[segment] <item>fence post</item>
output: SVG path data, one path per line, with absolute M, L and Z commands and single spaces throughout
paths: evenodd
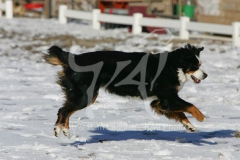
M 58 17 L 60 25 L 61 24 L 67 24 L 67 17 L 65 15 L 65 11 L 67 10 L 67 6 L 65 5 L 61 5 L 60 4 L 59 9 L 58 13 L 59 11 Z
M 13 17 L 13 4 L 12 0 L 6 0 L 5 3 L 5 8 L 6 18 L 8 19 L 12 19 Z
M 100 22 L 98 20 L 98 16 L 101 12 L 100 9 L 93 9 L 92 14 L 92 25 L 93 29 L 100 30 L 101 26 Z
M 233 34 L 232 32 L 233 36 L 232 34 L 233 41 L 232 39 L 233 43 L 233 46 L 239 46 L 240 48 L 240 22 L 233 22 Z
M 181 25 L 180 23 L 180 29 L 179 33 L 180 39 L 183 39 L 188 40 L 189 38 L 189 32 L 186 27 L 187 27 L 187 23 L 191 20 L 190 19 L 189 17 L 181 17 L 180 20 Z
M 0 17 L 2 17 L 2 9 L 4 4 L 3 4 L 2 0 L 0 0 Z
M 132 27 L 132 33 L 134 34 L 138 34 L 142 33 L 142 26 L 140 24 L 140 20 L 143 16 L 143 14 L 141 13 L 134 13 L 133 15 L 134 21 Z

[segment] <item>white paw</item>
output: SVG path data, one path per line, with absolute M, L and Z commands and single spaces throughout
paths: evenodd
M 182 123 L 186 129 L 192 132 L 196 131 L 196 128 L 190 123 L 182 122 Z
M 59 137 L 61 132 L 61 127 L 59 125 L 55 125 L 54 129 L 54 133 L 56 137 Z
M 70 138 L 70 133 L 68 128 L 63 128 L 62 130 L 64 135 Z

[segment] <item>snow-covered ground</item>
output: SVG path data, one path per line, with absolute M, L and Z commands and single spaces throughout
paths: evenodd
M 72 42 L 74 46 L 67 48 L 67 44 L 64 48 L 78 53 L 93 50 L 112 49 L 126 51 L 138 51 L 171 49 L 171 45 L 158 47 L 159 41 L 144 40 L 145 35 L 134 36 L 123 30 L 95 31 L 88 26 L 76 24 L 60 25 L 55 20 L 17 19 L 10 20 L 0 19 L 0 159 L 6 160 L 15 159 L 98 159 L 104 160 L 109 159 L 119 160 L 150 159 L 232 159 L 237 160 L 240 156 L 240 139 L 233 135 L 240 127 L 240 48 L 232 48 L 230 44 L 217 42 L 203 41 L 197 45 L 206 47 L 201 56 L 202 62 L 202 69 L 210 76 L 198 85 L 187 83 L 180 94 L 182 98 L 195 104 L 207 117 L 207 122 L 197 122 L 192 116 L 188 115 L 189 119 L 198 130 L 194 133 L 189 133 L 179 124 L 164 117 L 160 117 L 150 112 L 149 101 L 144 102 L 135 100 L 127 99 L 101 92 L 96 102 L 87 109 L 76 112 L 70 119 L 71 135 L 70 139 L 63 136 L 56 138 L 53 133 L 53 127 L 57 117 L 57 112 L 64 100 L 60 87 L 55 83 L 56 73 L 62 68 L 51 66 L 43 61 L 42 56 L 47 48 L 55 44 L 64 46 L 65 40 L 56 38 L 60 35 L 72 35 L 80 41 Z M 89 47 L 81 45 L 85 41 L 93 44 Z M 138 39 L 143 39 L 140 44 Z M 180 46 L 184 44 L 173 44 Z

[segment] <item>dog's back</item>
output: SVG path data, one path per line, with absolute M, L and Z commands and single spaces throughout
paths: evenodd
M 78 55 L 74 55 L 68 52 L 65 52 L 58 47 L 54 46 L 49 49 L 49 55 L 45 55 L 44 58 L 47 62 L 53 65 L 63 65 L 63 70 L 60 77 L 58 83 L 66 90 L 74 87 L 78 88 L 83 86 L 90 87 L 91 82 L 97 77 L 95 84 L 91 87 L 98 88 L 105 86 L 108 91 L 115 94 L 122 96 L 133 96 L 143 98 L 138 88 L 139 86 L 138 84 L 141 80 L 141 74 L 145 74 L 144 80 L 147 85 L 145 86 L 149 89 L 151 81 L 157 72 L 158 63 L 158 59 L 153 57 L 153 55 L 141 52 L 135 52 L 129 53 L 117 51 L 100 51 L 85 53 Z M 124 80 L 124 79 L 129 76 L 135 81 L 135 83 L 128 80 L 128 84 L 123 84 L 120 86 L 116 85 Z M 78 69 L 71 67 L 71 63 L 76 63 Z M 70 56 L 73 56 L 73 62 L 69 61 Z M 89 69 L 84 68 L 81 72 L 82 67 L 86 67 Z M 100 62 L 102 65 L 98 66 Z

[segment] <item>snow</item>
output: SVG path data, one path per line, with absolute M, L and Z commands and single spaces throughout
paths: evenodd
M 90 26 L 73 23 L 66 25 L 59 25 L 56 20 L 33 19 L 16 19 L 8 20 L 1 18 L 0 23 L 0 96 L 0 160 L 17 159 L 102 159 L 126 160 L 143 159 L 240 159 L 240 139 L 235 137 L 234 133 L 240 129 L 240 48 L 233 48 L 230 44 L 226 43 L 203 41 L 196 45 L 206 47 L 201 55 L 202 69 L 208 74 L 208 78 L 197 85 L 187 82 L 180 93 L 180 97 L 187 101 L 194 103 L 203 113 L 207 117 L 207 121 L 199 122 L 191 116 L 187 115 L 192 124 L 197 128 L 197 132 L 193 133 L 187 132 L 182 125 L 164 117 L 160 117 L 152 112 L 149 106 L 150 101 L 141 101 L 121 98 L 101 91 L 96 103 L 85 109 L 77 112 L 70 118 L 70 131 L 71 135 L 69 139 L 62 135 L 58 138 L 54 137 L 53 130 L 54 124 L 57 118 L 57 112 L 64 100 L 60 87 L 56 83 L 56 73 L 62 68 L 51 66 L 43 61 L 42 56 L 47 48 L 56 43 L 62 45 L 57 41 L 44 41 L 40 38 L 66 34 L 85 40 L 98 40 L 109 38 L 120 40 L 113 43 L 101 43 L 89 48 L 80 46 L 73 42 L 74 47 L 64 48 L 78 53 L 107 48 L 125 51 L 138 51 L 171 49 L 171 44 L 159 47 L 155 41 L 138 45 L 139 40 L 147 35 L 133 36 L 123 29 L 95 31 Z M 35 45 L 32 50 L 25 47 Z M 179 46 L 184 44 L 173 44 Z

